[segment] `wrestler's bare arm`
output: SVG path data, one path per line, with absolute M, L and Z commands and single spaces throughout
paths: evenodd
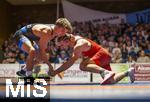
M 38 25 L 34 25 L 32 28 L 32 31 L 36 36 L 41 37 L 44 35 L 51 35 L 52 31 L 52 28 L 46 25 L 42 24 L 36 24 Z
M 48 59 L 47 54 L 46 56 L 46 51 L 47 45 L 49 41 L 49 40 L 50 39 L 45 36 L 41 37 L 41 38 L 39 42 L 40 52 L 41 59 L 49 66 L 49 71 L 52 72 L 53 72 L 53 68 Z
M 77 41 L 75 46 L 74 47 L 74 54 L 79 57 L 82 57 L 82 52 L 89 50 L 90 46 L 90 44 L 87 40 L 83 39 L 81 39 Z
M 82 52 L 87 43 L 80 41 L 82 42 L 77 42 L 74 48 L 73 54 L 71 58 L 61 66 L 57 69 L 54 71 L 54 75 L 58 74 L 66 70 L 72 66 L 76 60 L 82 56 Z
M 54 71 L 54 75 L 58 74 L 66 70 L 71 67 L 78 58 L 76 56 L 72 56 L 69 60 L 62 65 L 57 69 Z

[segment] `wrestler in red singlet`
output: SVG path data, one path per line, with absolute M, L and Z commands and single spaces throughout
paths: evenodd
M 91 61 L 92 59 L 95 63 L 97 65 L 104 68 L 105 69 L 111 71 L 110 63 L 111 59 L 110 53 L 105 49 L 104 48 L 93 41 L 89 39 L 85 39 L 88 40 L 91 44 L 91 49 L 85 52 L 82 52 L 83 56 L 91 58 Z

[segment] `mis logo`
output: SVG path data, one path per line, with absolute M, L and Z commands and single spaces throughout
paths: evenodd
M 47 98 L 51 98 L 47 95 L 49 95 L 49 89 L 47 89 L 46 84 L 47 86 L 47 82 L 43 79 L 36 79 L 35 78 L 34 83 L 35 84 L 31 85 L 30 84 L 24 85 L 25 81 L 21 79 L 19 79 L 18 84 L 16 86 L 15 85 L 13 86 L 11 79 L 6 79 L 6 97 L 16 98 L 21 97 L 30 97 L 35 98 L 37 97 L 44 98 L 42 97 Z M 36 84 L 39 83 L 40 83 L 40 85 Z M 15 88 L 13 87 L 17 87 Z

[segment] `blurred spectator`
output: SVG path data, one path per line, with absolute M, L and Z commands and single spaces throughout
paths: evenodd
M 135 63 L 136 62 L 135 59 L 134 60 L 132 56 L 128 56 L 127 64 L 128 63 Z
M 148 44 L 146 49 L 144 51 L 146 55 L 150 57 L 150 44 Z
M 148 56 L 146 56 L 144 51 L 142 49 L 139 53 L 139 56 L 137 60 L 138 63 L 150 63 L 150 60 Z
M 61 51 L 59 57 L 59 63 L 63 63 L 67 61 L 69 57 L 68 56 L 66 52 L 65 51 Z
M 133 47 L 132 46 L 130 53 L 129 51 L 129 56 L 131 56 L 135 61 L 137 57 L 137 53 L 135 52 Z
M 122 57 L 122 63 L 126 63 L 126 62 L 128 59 L 128 49 L 127 51 L 126 43 L 124 43 L 121 49 Z
M 4 57 L 5 55 L 5 60 L 3 60 L 3 63 L 17 63 L 16 58 L 16 53 L 11 51 L 10 51 L 6 53 L 5 53 Z
M 112 59 L 112 63 L 121 63 L 122 61 L 122 57 L 121 52 L 118 51 L 120 50 L 116 50 L 113 54 Z
M 58 55 L 57 52 L 58 54 L 58 49 L 55 48 L 53 44 L 52 44 L 50 45 L 49 46 L 49 50 L 50 56 L 49 61 L 53 63 L 59 63 L 59 60 L 57 56 Z
M 131 44 L 131 42 L 129 41 L 125 42 L 127 43 L 126 49 L 127 47 L 128 52 L 130 52 L 132 47 Z
M 119 47 L 117 42 L 116 41 L 115 46 L 112 51 L 112 54 L 115 54 L 117 51 L 117 53 L 121 53 L 121 49 Z

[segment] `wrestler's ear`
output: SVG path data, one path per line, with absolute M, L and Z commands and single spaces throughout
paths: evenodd
M 71 37 L 70 40 L 71 42 L 75 40 L 74 37 Z

